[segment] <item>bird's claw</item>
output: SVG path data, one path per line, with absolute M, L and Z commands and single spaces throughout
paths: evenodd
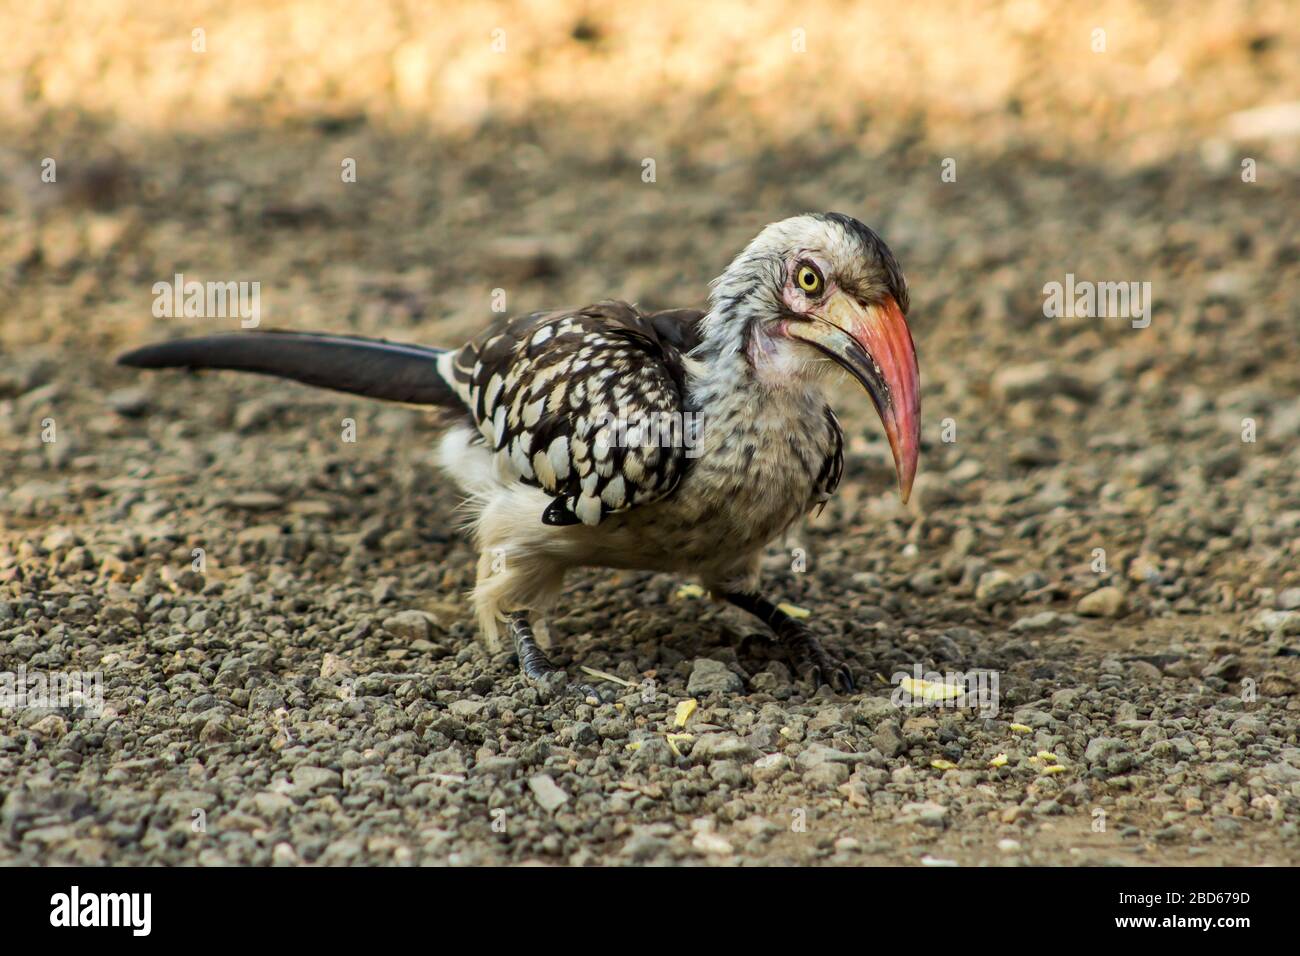
M 576 698 L 584 703 L 594 700 L 596 704 L 604 703 L 607 698 L 598 690 L 589 684 L 579 681 L 570 681 L 562 669 L 554 668 L 543 673 L 531 675 L 526 675 L 545 697 L 552 700 L 564 697 Z
M 590 703 L 594 700 L 595 704 L 605 703 L 605 697 L 602 692 L 589 684 L 578 682 L 569 682 L 566 687 L 566 691 L 569 695 L 577 697 L 585 702 Z
M 856 688 L 849 665 L 829 655 L 812 634 L 801 629 L 798 633 L 785 639 L 785 643 L 797 670 L 815 689 L 826 686 L 841 694 L 852 694 Z
M 855 686 L 850 669 L 846 664 L 826 656 L 824 663 L 813 665 L 810 672 L 810 679 L 815 687 L 829 686 L 838 693 L 845 694 L 852 694 L 855 690 Z

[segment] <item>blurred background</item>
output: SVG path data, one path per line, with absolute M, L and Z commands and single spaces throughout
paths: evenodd
M 113 694 L 149 699 L 127 722 L 148 752 L 195 721 L 163 707 L 199 671 L 250 647 L 295 709 L 334 652 L 365 670 L 433 672 L 445 698 L 468 686 L 483 695 L 514 668 L 476 652 L 465 600 L 475 558 L 456 526 L 456 496 L 432 466 L 435 431 L 420 412 L 245 376 L 136 375 L 111 365 L 116 351 L 157 339 L 238 329 L 238 320 L 154 318 L 152 285 L 172 279 L 260 282 L 262 327 L 316 328 L 454 346 L 492 320 L 496 288 L 511 314 L 620 296 L 648 307 L 703 306 L 709 282 L 765 223 L 806 211 L 841 210 L 879 230 L 908 274 L 923 386 L 923 454 L 912 504 L 899 505 L 880 427 L 856 391 L 832 397 L 850 436 L 844 485 L 823 516 L 766 556 L 772 591 L 819 612 L 814 624 L 867 682 L 915 663 L 999 670 L 1008 707 L 1086 685 L 1095 734 L 1161 709 L 1201 715 L 1219 759 L 1228 739 L 1267 755 L 1236 723 L 1238 681 L 1257 680 L 1281 739 L 1293 740 L 1300 619 L 1300 191 L 1300 20 L 1294 0 L 1075 3 L 1064 0 L 856 2 L 569 2 L 0 0 L 0 590 L 14 657 L 33 666 L 112 666 Z M 570 658 L 632 678 L 655 667 L 681 692 L 693 655 L 735 660 L 740 641 L 716 611 L 677 598 L 677 579 L 579 573 L 557 627 Z M 1072 275 L 1083 281 L 1151 283 L 1151 322 L 1044 316 L 1044 286 Z M 1263 828 L 1250 846 L 1225 829 L 1214 862 L 1294 858 Z M 430 641 L 378 627 L 399 607 L 433 614 Z M 1174 774 L 1162 763 L 1131 803 L 1159 815 L 1151 793 Z M 1249 813 L 1279 821 L 1278 785 Z M 1244 814 L 1251 794 L 1231 793 L 1213 812 Z M 808 573 L 790 573 L 793 545 L 807 549 Z M 197 547 L 209 558 L 203 577 L 185 572 Z M 339 441 L 344 417 L 357 420 L 358 443 Z M 1224 695 L 1223 711 L 1204 710 L 1206 686 Z
M 918 322 L 1032 324 L 1046 272 L 1163 279 L 1165 309 L 1180 308 L 1168 285 L 1210 280 L 1256 242 L 1255 260 L 1268 262 L 1290 224 L 1277 199 L 1294 196 L 1300 23 L 1290 2 L 1123 3 L 1013 2 L 711 3 L 349 3 L 326 0 L 183 3 L 45 0 L 0 6 L 0 279 L 5 285 L 4 344 L 35 346 L 62 338 L 118 343 L 143 333 L 149 285 L 181 268 L 194 278 L 259 278 L 275 323 L 352 320 L 365 310 L 420 311 L 418 324 L 482 321 L 491 287 L 509 286 L 511 310 L 619 295 L 654 305 L 699 302 L 705 283 L 762 224 L 802 210 L 844 209 L 880 229 L 899 252 L 916 288 Z M 1199 223 L 1208 228 L 1199 278 L 1182 274 L 1179 261 Z M 1248 153 L 1265 167 L 1254 186 L 1242 188 L 1238 161 Z M 58 187 L 40 181 L 43 158 L 57 161 Z M 343 159 L 356 159 L 357 182 L 341 182 Z M 956 184 L 940 181 L 943 159 L 955 160 Z M 656 183 L 641 181 L 645 158 L 656 160 Z M 1247 111 L 1290 103 L 1291 113 L 1256 115 Z M 1272 208 L 1276 229 L 1255 217 Z

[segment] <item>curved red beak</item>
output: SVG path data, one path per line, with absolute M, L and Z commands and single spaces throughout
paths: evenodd
M 816 315 L 807 320 L 790 322 L 787 327 L 788 334 L 812 345 L 835 361 L 859 381 L 870 396 L 882 423 L 892 451 L 902 500 L 908 501 L 918 465 L 920 434 L 919 366 L 910 330 L 899 306 L 891 296 L 878 304 L 865 305 L 843 292 L 835 292 Z

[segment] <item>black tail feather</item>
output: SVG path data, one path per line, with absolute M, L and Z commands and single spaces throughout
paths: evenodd
M 232 333 L 154 344 L 128 352 L 117 358 L 117 364 L 140 368 L 177 368 L 234 370 L 281 377 L 310 385 L 380 399 L 424 405 L 458 407 L 461 402 L 439 373 L 435 362 L 444 350 L 358 337 L 279 331 L 252 333 Z

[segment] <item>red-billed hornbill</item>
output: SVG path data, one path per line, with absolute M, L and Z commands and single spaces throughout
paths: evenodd
M 502 320 L 460 349 L 447 350 L 352 337 L 290 332 L 236 333 L 151 345 L 120 357 L 127 366 L 231 369 L 273 375 L 346 392 L 453 411 L 440 448 L 440 465 L 465 492 L 480 552 L 474 601 L 481 631 L 495 649 L 503 628 L 511 635 L 524 675 L 543 684 L 563 683 L 535 637 L 560 595 L 566 571 L 585 566 L 690 573 L 714 594 L 760 618 L 775 632 L 799 673 L 846 693 L 854 687 L 848 667 L 827 654 L 807 626 L 758 593 L 760 554 L 765 545 L 830 497 L 842 477 L 842 430 L 821 391 L 830 371 L 845 371 L 865 388 L 885 428 L 904 501 L 913 483 L 919 448 L 919 372 L 909 328 L 907 284 L 891 251 L 876 233 L 850 216 L 832 213 L 798 216 L 767 226 L 713 283 L 708 311 L 678 310 L 647 313 L 621 301 Z

